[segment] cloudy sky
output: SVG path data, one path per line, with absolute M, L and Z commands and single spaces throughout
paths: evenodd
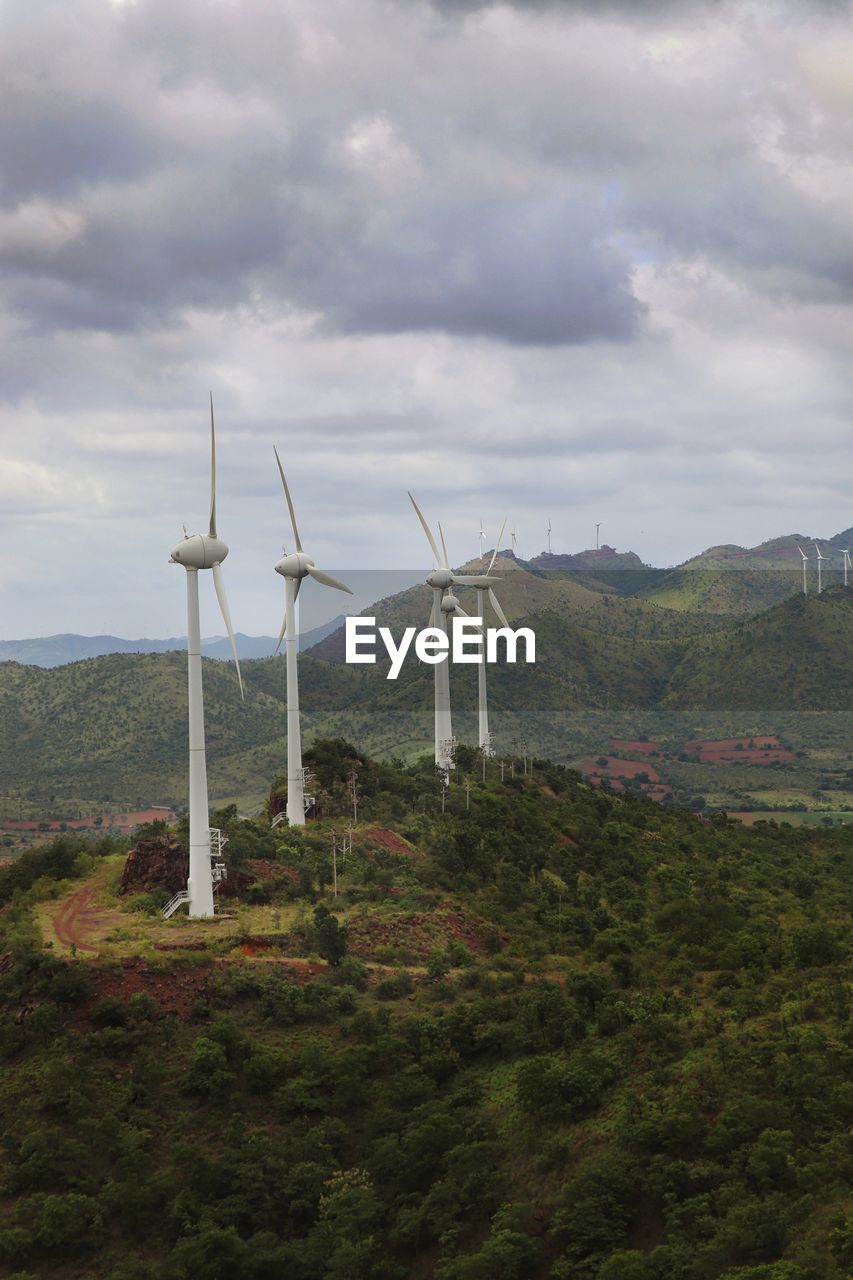
M 206 396 L 212 388 L 218 409 L 220 531 L 233 548 L 225 568 L 235 625 L 246 632 L 277 632 L 281 586 L 270 570 L 288 533 L 271 450 L 276 442 L 290 476 L 307 550 L 328 569 L 430 567 L 405 489 L 445 523 L 455 561 L 475 554 L 480 516 L 492 531 L 508 513 L 524 556 L 541 551 L 550 517 L 555 550 L 589 547 L 600 519 L 603 539 L 657 564 L 675 563 L 715 542 L 752 543 L 793 530 L 830 536 L 853 523 L 850 455 L 853 262 L 853 14 L 848 3 L 582 0 L 500 4 L 439 0 L 0 0 L 0 639 L 70 631 L 163 636 L 184 630 L 183 571 L 166 564 L 184 521 L 201 530 L 207 520 Z M 207 600 L 204 631 L 222 631 Z

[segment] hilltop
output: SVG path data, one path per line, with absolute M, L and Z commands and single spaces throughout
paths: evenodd
M 797 831 L 768 824 L 752 828 L 589 788 L 572 772 L 536 759 L 531 776 L 501 777 L 495 763 L 481 782 L 473 753 L 462 757 L 442 811 L 437 775 L 428 760 L 406 767 L 370 761 L 343 742 L 322 742 L 307 756 L 326 817 L 302 830 L 271 831 L 265 813 L 248 820 L 227 809 L 212 816 L 229 836 L 229 858 L 255 881 L 212 923 L 160 920 L 158 888 L 119 894 L 122 845 L 104 838 L 86 852 L 65 836 L 0 876 L 0 945 L 0 1101 L 5 1119 L 0 1218 L 0 1260 L 8 1273 L 54 1280 L 198 1280 L 202 1278 L 332 1280 L 844 1280 L 851 1267 L 849 1037 L 847 1001 L 850 831 Z M 330 836 L 349 822 L 347 776 L 357 766 L 361 811 L 333 896 Z

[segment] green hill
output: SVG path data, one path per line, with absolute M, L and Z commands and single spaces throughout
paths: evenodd
M 669 678 L 663 705 L 828 710 L 849 706 L 853 685 L 850 656 L 853 639 L 853 598 L 842 588 L 833 588 L 820 595 L 796 595 L 735 629 L 714 634 L 691 645 Z
M 533 776 L 451 783 L 443 813 L 432 766 L 399 767 L 358 758 L 344 742 L 325 742 L 309 759 L 328 818 L 303 830 L 282 832 L 223 813 L 230 857 L 264 876 L 212 924 L 159 918 L 157 890 L 123 898 L 115 892 L 122 859 L 107 839 L 85 852 L 65 837 L 0 874 L 0 1108 L 5 1119 L 0 1174 L 0 1269 L 18 1280 L 633 1280 L 846 1280 L 853 1265 L 849 904 L 852 833 L 701 821 L 685 810 L 593 791 L 570 772 L 538 759 Z M 332 897 L 330 843 L 347 819 L 346 779 L 353 759 L 358 764 L 362 816 Z

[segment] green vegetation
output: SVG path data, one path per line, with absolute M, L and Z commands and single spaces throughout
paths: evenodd
M 105 846 L 84 852 L 64 838 L 0 874 L 2 944 L 0 1266 L 7 1275 L 114 1280 L 405 1280 L 845 1280 L 853 1266 L 851 1026 L 849 987 L 850 829 L 744 825 L 589 789 L 575 773 L 537 758 L 533 777 L 478 778 L 476 755 L 462 749 L 443 815 L 433 766 L 372 762 L 341 741 L 325 741 L 310 758 L 326 817 L 302 833 L 220 814 L 239 860 L 262 854 L 283 872 L 265 882 L 270 904 L 256 909 L 286 918 L 259 959 L 247 957 L 215 926 L 197 926 L 195 950 L 124 960 L 61 960 L 39 941 L 35 915 L 51 884 L 99 875 Z M 335 901 L 329 894 L 329 829 L 347 820 L 347 775 L 358 768 L 360 820 Z
M 703 795 L 714 804 L 740 809 L 758 801 L 774 808 L 800 803 L 821 809 L 837 807 L 815 792 L 850 789 L 849 723 L 844 709 L 853 691 L 849 657 L 853 632 L 853 592 L 832 586 L 820 596 L 794 594 L 749 618 L 708 609 L 664 608 L 652 599 L 630 598 L 562 576 L 513 569 L 500 592 L 509 616 L 536 629 L 536 665 L 494 666 L 488 675 L 495 743 L 503 754 L 521 756 L 524 749 L 565 763 L 607 751 L 610 735 L 632 738 L 641 732 L 676 745 L 694 737 L 776 732 L 804 755 L 772 777 L 708 767 L 697 778 Z M 112 807 L 186 803 L 186 705 L 185 658 L 175 654 L 111 655 L 49 670 L 0 663 L 0 710 L 7 730 L 0 744 L 0 816 L 76 817 Z M 411 660 L 395 682 L 386 680 L 387 665 L 345 666 L 340 633 L 299 658 L 305 740 L 341 733 L 373 755 L 414 760 L 432 741 L 432 669 Z M 229 665 L 207 660 L 204 665 L 208 758 L 212 797 L 254 809 L 264 798 L 258 782 L 279 770 L 285 754 L 285 664 L 281 658 L 245 662 L 246 702 L 241 704 Z M 477 740 L 477 670 L 471 665 L 453 670 L 454 730 L 462 741 Z M 425 591 L 416 587 L 375 606 L 378 620 L 391 626 L 424 621 Z M 750 573 L 697 568 L 680 570 L 692 582 L 707 573 L 745 585 Z M 791 573 L 776 573 L 790 588 Z M 762 798 L 759 792 L 790 793 Z

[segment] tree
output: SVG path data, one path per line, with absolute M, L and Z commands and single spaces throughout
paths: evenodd
M 314 925 L 317 944 L 317 948 L 320 954 L 331 966 L 335 967 L 340 964 L 347 952 L 347 938 L 346 929 L 340 927 L 338 919 L 322 904 L 314 910 Z

